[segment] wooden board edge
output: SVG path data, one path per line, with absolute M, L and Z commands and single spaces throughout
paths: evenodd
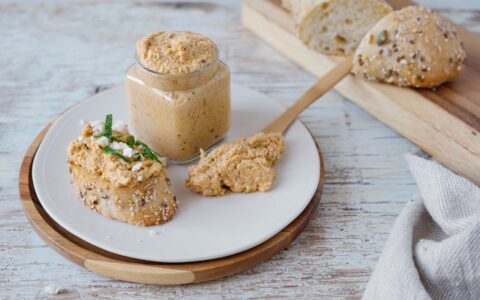
M 349 75 L 335 87 L 338 92 L 411 141 L 438 160 L 457 173 L 468 178 L 476 184 L 480 184 L 480 152 L 480 136 L 476 130 L 440 107 L 414 90 L 358 79 L 353 76 Z M 292 26 L 282 26 L 290 16 L 282 9 L 268 0 L 242 0 L 242 24 L 274 48 L 316 76 L 321 77 L 331 68 L 335 65 L 338 58 L 323 56 L 307 48 L 295 35 Z M 448 126 L 439 128 L 435 121 L 438 117 L 447 120 Z M 430 113 L 419 116 L 420 107 Z M 272 21 L 273 17 L 276 21 L 282 19 L 282 24 Z M 422 137 L 418 136 L 421 131 Z M 415 124 L 416 128 L 412 128 Z
M 288 246 L 303 230 L 308 223 L 318 204 L 323 190 L 324 180 L 324 162 L 320 147 L 315 143 L 319 152 L 321 173 L 316 193 L 301 215 L 275 236 L 263 243 L 249 250 L 227 257 L 203 262 L 179 264 L 168 264 L 136 260 L 123 257 L 100 250 L 91 250 L 97 248 L 71 235 L 52 220 L 48 216 L 36 199 L 31 176 L 31 170 L 35 153 L 50 125 L 48 125 L 36 137 L 26 152 L 21 165 L 19 177 L 19 190 L 21 198 L 22 207 L 28 220 L 36 232 L 50 247 L 69 260 L 98 274 L 120 280 L 147 284 L 170 285 L 198 283 L 223 278 L 249 269 L 267 260 Z
M 157 265 L 153 265 L 121 262 L 86 259 L 84 264 L 87 269 L 101 275 L 124 281 L 147 284 L 171 285 L 188 284 L 197 282 L 195 273 L 191 271 L 173 268 L 167 268 Z

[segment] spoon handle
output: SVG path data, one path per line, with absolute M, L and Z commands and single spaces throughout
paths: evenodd
M 338 64 L 326 74 L 312 85 L 296 102 L 281 115 L 261 131 L 264 133 L 282 133 L 295 121 L 299 114 L 324 94 L 332 88 L 352 70 L 352 57 L 348 57 Z

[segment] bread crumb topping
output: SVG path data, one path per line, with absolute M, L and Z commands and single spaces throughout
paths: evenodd
M 137 57 L 141 65 L 150 70 L 160 73 L 172 74 L 181 73 L 190 73 L 201 69 L 216 60 L 218 56 L 217 49 L 214 43 L 208 38 L 200 34 L 189 32 L 157 32 L 149 35 L 137 42 Z

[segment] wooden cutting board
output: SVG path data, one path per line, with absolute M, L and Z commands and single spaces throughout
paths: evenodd
M 480 184 L 480 37 L 457 25 L 458 31 L 464 42 L 467 53 L 467 65 L 461 76 L 454 82 L 443 85 L 435 90 L 427 89 L 407 89 L 365 80 L 349 75 L 334 88 L 340 93 L 417 145 L 426 152 L 454 171 L 470 179 L 478 185 Z M 279 0 L 244 0 L 242 4 L 242 19 L 243 25 L 286 56 L 318 77 L 322 76 L 342 58 L 323 55 L 309 49 L 296 37 L 293 21 L 288 11 L 282 8 Z M 390 0 L 390 4 L 396 9 L 413 4 L 406 0 Z

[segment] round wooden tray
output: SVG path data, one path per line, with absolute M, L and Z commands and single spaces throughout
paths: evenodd
M 19 181 L 19 190 L 23 209 L 29 221 L 35 230 L 45 242 L 62 255 L 77 264 L 99 274 L 126 281 L 149 284 L 184 284 L 202 282 L 216 279 L 237 273 L 253 267 L 271 257 L 288 246 L 301 232 L 305 227 L 313 213 L 320 199 L 324 181 L 324 169 L 322 153 L 317 145 L 320 156 L 321 171 L 319 184 L 315 195 L 300 216 L 272 238 L 261 244 L 249 250 L 230 256 L 213 260 L 192 263 L 172 264 L 144 261 L 121 256 L 105 251 L 82 240 L 67 231 L 51 219 L 40 204 L 35 191 L 31 175 L 32 165 L 36 151 L 49 127 L 47 125 L 39 134 L 32 143 L 24 157 L 20 170 Z

